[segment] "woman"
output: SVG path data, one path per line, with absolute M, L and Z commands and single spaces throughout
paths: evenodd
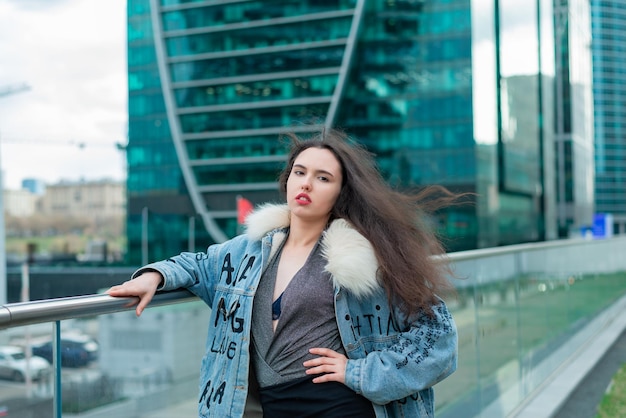
M 265 417 L 430 417 L 434 415 L 433 385 L 450 375 L 456 368 L 457 335 L 453 319 L 438 294 L 448 288 L 446 263 L 436 255 L 444 253 L 441 245 L 426 225 L 417 202 L 426 197 L 401 194 L 388 187 L 376 169 L 371 155 L 338 131 L 326 131 L 311 139 L 304 141 L 291 134 L 292 148 L 278 184 L 286 196 L 286 205 L 266 204 L 247 217 L 246 233 L 224 243 L 210 246 L 206 253 L 186 253 L 145 266 L 133 274 L 133 279 L 107 290 L 111 296 L 139 296 L 136 314 L 140 315 L 157 290 L 188 289 L 212 307 L 206 352 L 202 362 L 199 407 L 199 417 L 241 417 L 259 399 Z

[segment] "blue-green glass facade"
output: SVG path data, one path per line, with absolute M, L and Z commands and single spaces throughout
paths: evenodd
M 557 0 L 555 4 L 555 56 L 556 92 L 554 164 L 556 168 L 556 188 L 558 231 L 559 237 L 580 236 L 580 229 L 591 227 L 594 209 L 593 116 L 591 60 L 590 50 L 591 32 L 589 2 L 585 0 Z
M 593 76 L 595 153 L 595 198 L 596 212 L 613 214 L 615 233 L 626 233 L 626 83 L 624 82 L 626 74 L 626 62 L 624 58 L 626 51 L 626 1 L 622 0 L 603 1 L 591 0 Z
M 173 254 L 189 248 L 190 236 L 200 240 L 208 240 L 208 234 L 202 223 L 197 221 L 180 168 L 167 117 L 155 51 L 149 0 L 128 1 L 128 86 L 129 138 L 127 149 L 128 174 L 127 183 L 128 204 L 127 223 L 128 249 L 126 261 L 134 265 L 161 258 L 168 253 Z
M 280 200 L 275 179 L 286 155 L 278 136 L 287 129 L 304 134 L 330 126 L 342 127 L 376 154 L 379 166 L 390 183 L 400 188 L 440 183 L 455 191 L 476 192 L 474 205 L 450 208 L 437 214 L 438 225 L 450 251 L 549 239 L 551 204 L 546 192 L 555 181 L 543 161 L 550 156 L 552 126 L 544 124 L 553 110 L 554 72 L 542 63 L 542 55 L 555 57 L 539 47 L 552 35 L 552 8 L 547 0 L 507 6 L 504 2 L 457 0 L 285 0 L 219 1 L 129 0 L 129 82 L 130 124 L 128 162 L 129 170 L 129 261 L 139 263 L 141 243 L 149 245 L 148 259 L 163 258 L 187 248 L 190 240 L 198 249 L 237 234 L 236 197 L 243 196 L 255 203 Z M 196 220 L 192 235 L 187 219 L 191 217 Z

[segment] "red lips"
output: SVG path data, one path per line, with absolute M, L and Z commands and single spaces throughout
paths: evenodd
M 295 198 L 296 202 L 299 204 L 303 205 L 307 205 L 311 203 L 311 200 L 307 193 L 299 193 Z

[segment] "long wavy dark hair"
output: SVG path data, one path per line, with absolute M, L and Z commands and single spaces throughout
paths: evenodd
M 432 313 L 432 306 L 438 302 L 437 296 L 454 290 L 450 280 L 452 276 L 442 243 L 436 233 L 428 214 L 457 200 L 458 196 L 439 186 L 432 186 L 413 192 L 395 190 L 383 179 L 376 165 L 373 154 L 355 142 L 342 130 L 326 130 L 309 138 L 301 138 L 292 133 L 285 134 L 290 141 L 290 151 L 286 165 L 279 177 L 280 191 L 286 194 L 287 180 L 295 160 L 301 152 L 311 147 L 327 149 L 333 153 L 342 167 L 343 181 L 341 191 L 332 211 L 330 220 L 342 218 L 350 222 L 373 246 L 379 266 L 379 277 L 391 303 L 397 304 L 408 315 L 419 312 Z

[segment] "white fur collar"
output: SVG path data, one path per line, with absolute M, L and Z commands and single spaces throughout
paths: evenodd
M 322 238 L 322 253 L 327 262 L 325 269 L 332 275 L 335 286 L 343 287 L 358 297 L 365 297 L 374 292 L 379 286 L 377 279 L 378 264 L 373 248 L 368 240 L 364 237 L 346 221 L 342 219 L 336 219 L 329 225 Z M 285 228 L 289 226 L 290 218 L 290 212 L 287 205 L 266 204 L 261 206 L 248 216 L 246 222 L 246 234 L 253 239 L 262 239 L 264 235 L 278 228 Z M 274 236 L 274 241 L 280 242 L 284 235 Z

